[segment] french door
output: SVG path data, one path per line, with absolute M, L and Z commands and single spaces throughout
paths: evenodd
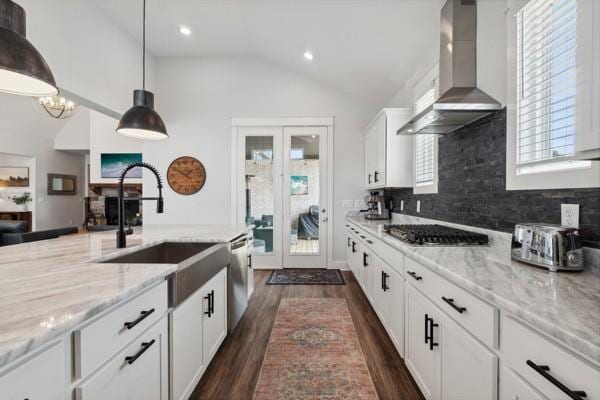
M 249 126 L 237 128 L 238 147 L 237 152 L 237 222 L 252 226 L 254 237 L 253 265 L 259 268 L 319 268 L 327 266 L 327 143 L 328 127 Z

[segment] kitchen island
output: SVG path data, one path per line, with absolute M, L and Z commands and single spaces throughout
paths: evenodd
M 115 231 L 73 235 L 54 239 L 0 248 L 0 382 L 7 372 L 53 341 L 71 341 L 70 333 L 102 314 L 132 299 L 141 298 L 141 294 L 159 287 L 167 287 L 166 279 L 177 271 L 177 264 L 152 264 L 102 263 L 104 261 L 164 242 L 227 242 L 248 232 L 246 226 L 156 226 L 137 229 L 128 239 L 128 248 L 116 249 Z M 164 301 L 165 309 L 167 300 L 165 295 Z M 67 387 L 72 380 L 67 379 Z M 65 349 L 71 347 L 66 343 Z

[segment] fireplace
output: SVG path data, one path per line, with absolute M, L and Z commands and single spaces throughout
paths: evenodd
M 118 225 L 118 197 L 105 197 L 105 214 L 107 222 L 106 221 L 107 225 Z M 136 218 L 136 216 L 140 211 L 140 203 L 139 199 L 135 198 L 125 198 L 125 222 L 126 224 Z

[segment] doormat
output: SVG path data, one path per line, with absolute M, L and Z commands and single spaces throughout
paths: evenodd
M 340 271 L 336 269 L 309 269 L 294 268 L 290 269 L 274 270 L 271 274 L 267 282 L 268 285 L 344 285 L 345 283 Z
M 356 333 L 346 302 L 344 298 L 286 298 L 281 301 L 266 352 L 253 398 L 255 400 L 295 400 L 316 399 L 339 400 L 345 399 L 376 400 L 378 396 Z

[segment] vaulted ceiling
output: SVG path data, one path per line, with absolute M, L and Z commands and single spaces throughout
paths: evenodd
M 332 86 L 345 93 L 376 105 L 383 105 L 415 73 L 418 66 L 435 59 L 439 34 L 439 12 L 443 0 L 175 0 L 147 0 L 147 45 L 152 55 L 159 56 L 251 55 L 258 56 Z M 141 38 L 141 0 L 90 0 L 121 27 L 137 38 Z M 193 33 L 185 38 L 179 31 L 180 25 L 188 26 Z M 304 50 L 310 50 L 314 55 L 313 62 L 307 62 L 303 57 Z

